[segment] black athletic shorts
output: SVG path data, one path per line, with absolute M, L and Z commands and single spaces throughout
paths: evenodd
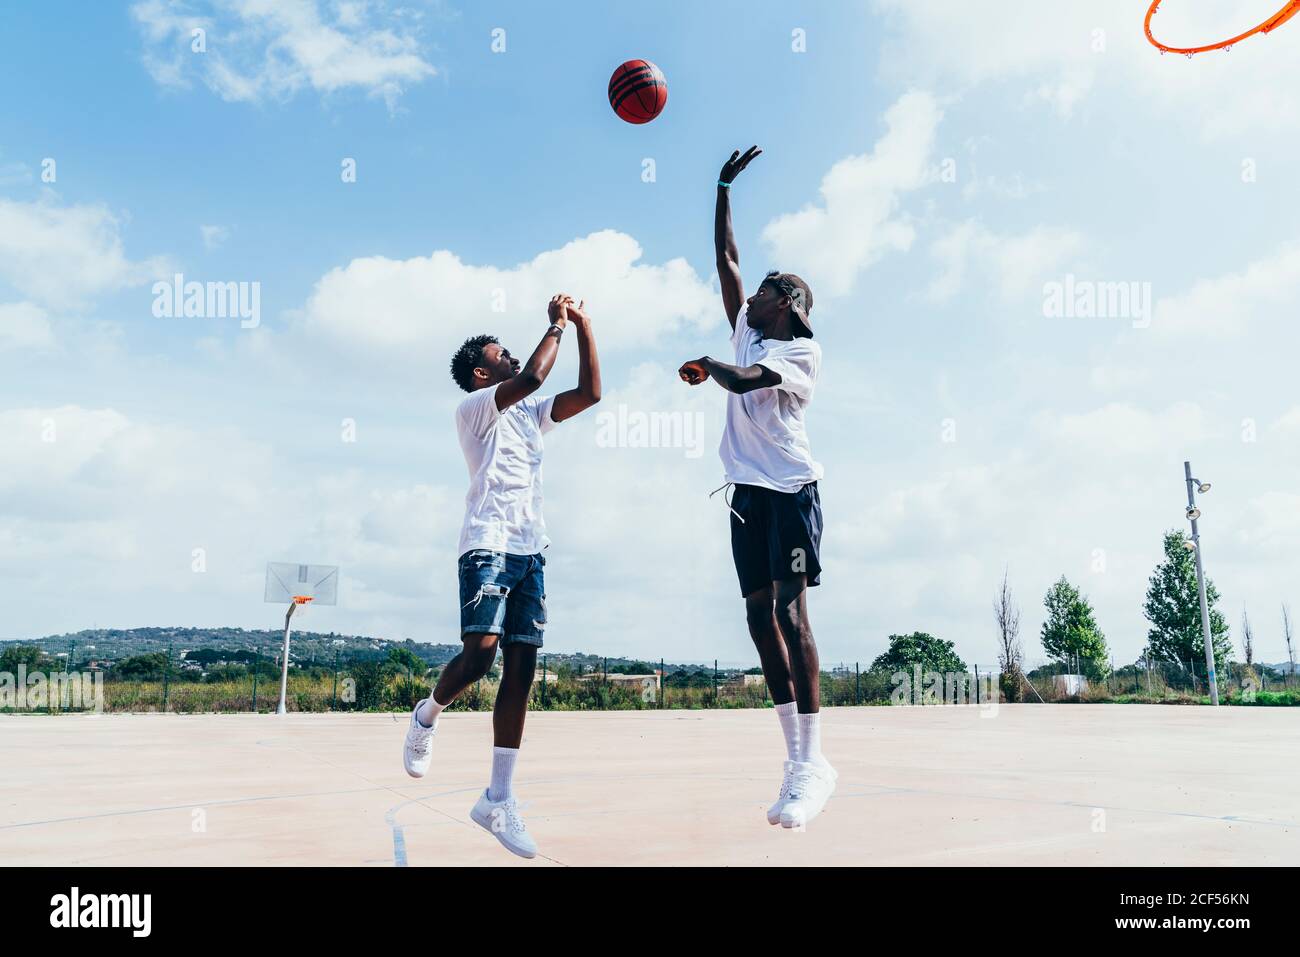
M 804 574 L 810 587 L 819 585 L 821 569 L 819 551 L 823 521 L 817 482 L 811 482 L 791 494 L 745 484 L 735 484 L 731 502 L 731 545 L 742 595 L 748 595 L 777 581 Z

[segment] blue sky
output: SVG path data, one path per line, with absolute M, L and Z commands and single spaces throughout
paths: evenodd
M 303 626 L 442 642 L 455 640 L 454 550 L 465 480 L 449 417 L 458 396 L 445 372 L 448 351 L 467 334 L 496 331 L 519 353 L 540 333 L 546 295 L 561 287 L 593 305 L 607 392 L 599 411 L 703 417 L 702 451 L 602 446 L 595 412 L 547 440 L 553 649 L 748 663 L 751 657 L 717 500 L 721 392 L 684 389 L 671 373 L 683 359 L 727 350 L 711 260 L 712 182 L 729 151 L 757 142 L 766 150 L 735 187 L 736 225 L 748 284 L 776 265 L 810 279 L 826 365 L 810 419 L 814 449 L 826 467 L 826 579 L 810 607 L 825 661 L 870 661 L 893 632 L 930 631 L 953 641 L 969 662 L 993 661 L 992 595 L 1005 565 L 1025 611 L 1025 651 L 1036 659 L 1042 593 L 1063 573 L 1089 593 L 1118 661 L 1133 660 L 1145 639 L 1140 602 L 1165 529 L 1180 526 L 1184 457 L 1216 485 L 1205 505 L 1206 560 L 1235 634 L 1248 607 L 1266 660 L 1284 658 L 1276 621 L 1295 584 L 1300 421 L 1288 318 L 1300 278 L 1292 177 L 1300 28 L 1257 38 L 1220 57 L 1160 57 L 1141 37 L 1141 11 L 1132 3 L 1069 4 L 1051 18 L 1027 0 L 980 11 L 956 2 L 659 4 L 653 11 L 608 4 L 296 2 L 148 2 L 120 5 L 27 5 L 5 14 L 0 79 L 12 96 L 0 118 L 0 568 L 6 639 L 105 625 L 268 624 L 275 613 L 258 602 L 265 560 L 329 561 L 343 566 L 341 604 Z M 195 281 L 259 283 L 262 320 L 155 318 L 151 284 L 178 271 Z M 1087 319 L 1045 316 L 1045 285 L 1066 279 L 1149 287 L 1152 313 Z M 622 124 L 604 101 L 609 73 L 630 56 L 654 60 L 669 78 L 668 110 L 647 126 Z M 1161 26 L 1173 40 L 1216 32 L 1277 4 L 1207 0 L 1162 10 Z M 564 388 L 576 367 L 567 353 L 551 381 Z M 206 52 L 190 51 L 192 26 L 206 30 Z M 356 183 L 340 181 L 343 159 L 356 160 Z

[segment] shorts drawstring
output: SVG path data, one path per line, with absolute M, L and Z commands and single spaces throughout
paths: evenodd
M 720 491 L 724 492 L 724 502 L 733 515 L 743 524 L 746 520 L 732 506 L 727 492 L 724 491 L 729 488 L 734 488 L 734 483 L 730 482 L 726 482 L 708 495 L 710 499 Z

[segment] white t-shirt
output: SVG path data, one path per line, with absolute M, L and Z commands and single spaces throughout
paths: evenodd
M 474 549 L 486 549 L 518 555 L 538 554 L 549 544 L 542 516 L 542 479 L 543 435 L 557 425 L 551 416 L 554 396 L 530 396 L 501 411 L 497 410 L 495 394 L 499 385 L 477 390 L 460 403 L 456 411 L 456 426 L 470 477 L 458 556 Z
M 746 321 L 747 307 L 739 312 L 732 337 L 736 366 L 747 367 L 758 363 L 781 377 L 781 383 L 774 387 L 757 389 L 742 395 L 728 393 L 726 427 L 718 450 L 728 482 L 754 485 L 782 492 L 795 492 L 805 484 L 823 478 L 823 467 L 813 459 L 805 425 L 805 411 L 811 402 L 821 363 L 820 344 L 806 337 L 787 341 L 763 339 Z

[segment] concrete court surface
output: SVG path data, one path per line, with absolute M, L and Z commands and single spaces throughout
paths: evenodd
M 1296 865 L 1300 861 L 1300 714 L 1290 709 L 1101 705 L 1003 705 L 989 718 L 977 706 L 834 708 L 824 711 L 824 750 L 840 771 L 838 792 L 804 833 L 767 825 L 763 812 L 777 790 L 784 751 L 776 716 L 771 710 L 531 713 L 515 786 L 542 855 L 530 862 L 513 857 L 467 818 L 490 763 L 490 714 L 449 713 L 441 719 L 430 776 L 417 782 L 399 764 L 405 714 L 0 716 L 0 861 L 7 865 L 509 865 Z

